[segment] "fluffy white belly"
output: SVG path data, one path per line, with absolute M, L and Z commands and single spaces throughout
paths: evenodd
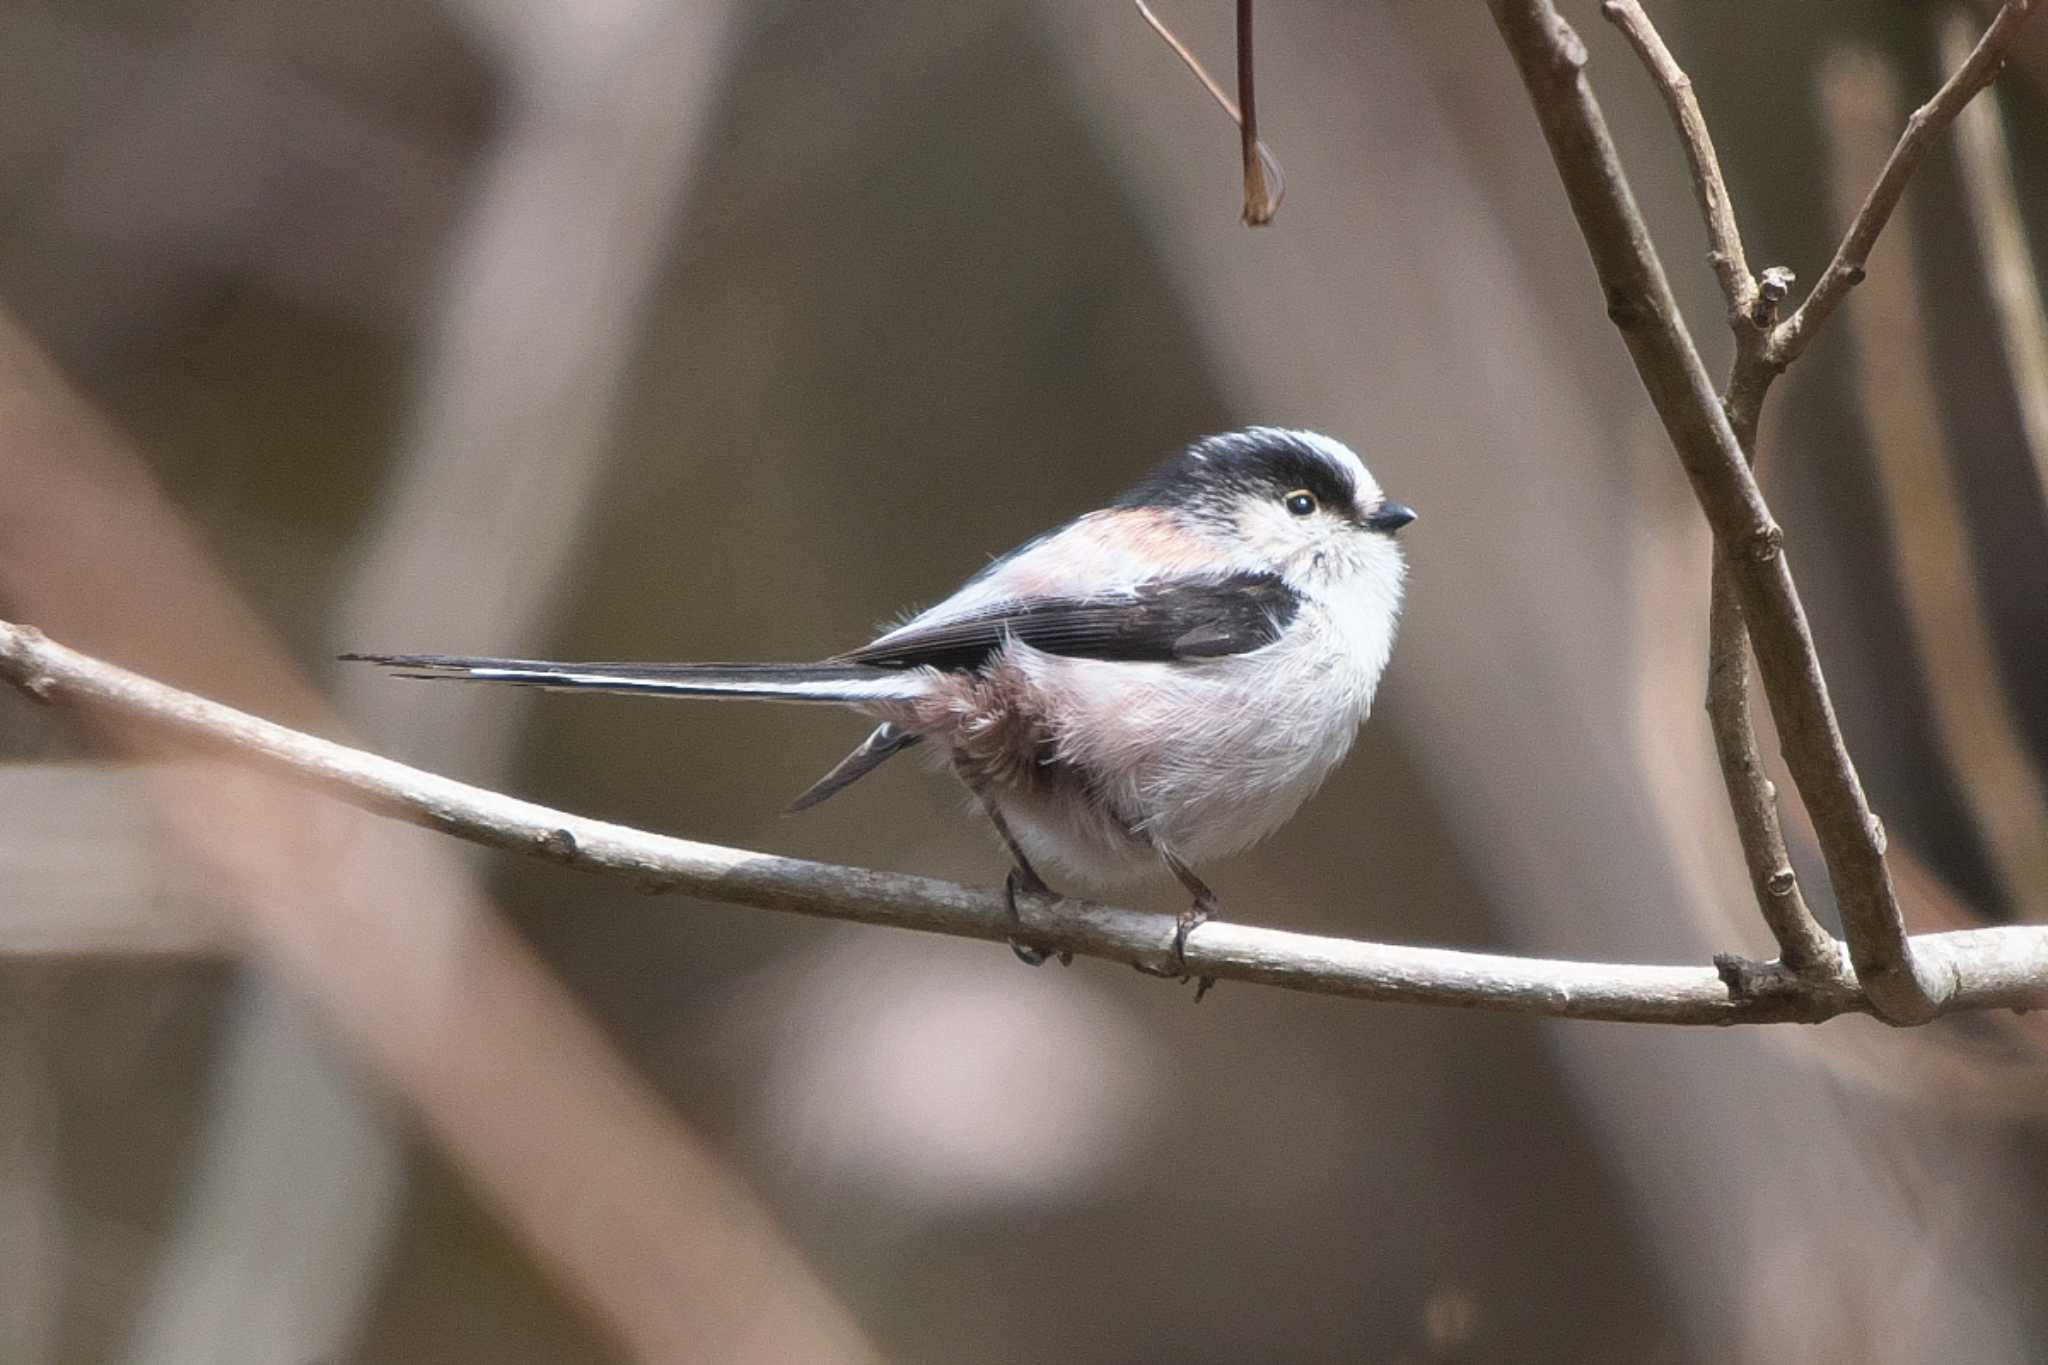
M 1264 650 L 1196 665 L 1110 662 L 1027 653 L 1018 660 L 1042 698 L 1040 714 L 1051 718 L 1052 758 L 1076 772 L 1086 789 L 1001 790 L 993 793 L 1028 855 L 1090 885 L 1116 886 L 1162 874 L 1161 849 L 1197 866 L 1240 851 L 1283 825 L 1346 754 L 1369 707 L 1380 661 L 1361 656 L 1334 631 L 1296 631 Z

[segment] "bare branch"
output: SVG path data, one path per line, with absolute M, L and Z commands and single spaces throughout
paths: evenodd
M 1797 358 L 1851 288 L 1863 279 L 1868 256 L 1901 197 L 1908 181 L 1931 145 L 1978 92 L 1998 75 L 2020 30 L 2035 8 L 2036 0 L 2007 0 L 1968 57 L 1927 103 L 1915 110 L 1825 271 L 1801 306 L 1773 331 L 1768 350 L 1772 361 L 1780 367 Z
M 1753 325 L 1759 301 L 1757 281 L 1751 275 L 1733 206 L 1710 134 L 1690 78 L 1677 63 L 1638 0 L 1604 0 L 1601 13 L 1621 31 L 1647 67 L 1677 125 L 1687 157 L 1695 192 L 1704 217 L 1709 240 L 1709 260 L 1727 301 L 1731 326 L 1741 334 L 1747 321 Z
M 651 893 L 684 893 L 735 904 L 996 941 L 1016 934 L 1002 892 L 906 875 L 818 863 L 703 844 L 576 816 L 458 782 L 276 725 L 65 649 L 30 628 L 0 622 L 0 677 L 38 701 L 86 707 L 323 791 L 365 810 L 486 845 L 622 878 Z M 1782 966 L 1723 957 L 1712 967 L 1584 963 L 1370 943 L 1210 921 L 1188 936 L 1185 967 L 1202 975 L 1353 998 L 1611 1021 L 1692 1024 L 1813 1022 L 1874 1007 L 1852 978 L 1807 981 Z M 2029 926 L 1922 936 L 1915 946 L 1945 982 L 1940 1011 L 2048 1005 L 2048 929 Z M 1028 935 L 1053 948 L 1121 962 L 1164 965 L 1174 936 L 1174 917 L 1076 901 L 1024 907 Z
M 1742 598 L 1752 639 L 1789 768 L 1814 821 L 1848 933 L 1852 963 L 1883 1018 L 1897 1024 L 1930 1018 L 1940 1002 L 1914 964 L 1884 852 L 1883 829 L 1871 812 L 1844 744 L 1777 527 L 1680 315 L 1590 86 L 1584 77 L 1585 47 L 1548 0 L 1489 0 L 1490 9 L 1524 80 L 1600 278 L 1607 304 L 1704 510 Z
M 1762 405 L 1773 380 L 1805 342 L 1786 350 L 1784 339 L 1810 335 L 1849 286 L 1861 278 L 1861 264 L 1929 141 L 1995 73 L 2001 59 L 1991 55 L 2008 41 L 2034 0 L 2007 5 L 1973 53 L 1957 58 L 1957 73 L 1929 105 L 1916 113 L 1845 238 L 1844 251 L 1856 248 L 1854 275 L 1841 273 L 1842 252 L 1799 316 L 1778 325 L 1775 313 L 1791 282 L 1790 272 L 1777 267 L 1752 280 L 1736 220 L 1706 123 L 1688 78 L 1667 49 L 1638 0 L 1605 0 L 1602 13 L 1621 30 L 1650 71 L 1678 126 L 1710 238 L 1710 258 L 1727 300 L 1738 349 L 1721 403 L 1739 448 L 1753 466 Z M 1730 576 L 1726 557 L 1717 553 L 1710 627 L 1708 709 L 1727 789 L 1760 907 L 1788 962 L 1807 961 L 1822 969 L 1813 956 L 1827 941 L 1806 909 L 1785 855 L 1772 787 L 1758 767 L 1747 689 L 1747 610 Z M 1844 904 L 1853 943 L 1859 939 L 1850 905 Z
M 1774 785 L 1764 773 L 1755 737 L 1749 683 L 1750 655 L 1747 613 L 1726 561 L 1717 549 L 1711 576 L 1706 708 L 1725 787 L 1760 913 L 1771 929 L 1787 964 L 1821 977 L 1842 970 L 1834 942 L 1812 916 L 1789 860 Z M 1731 320 L 1738 342 L 1722 404 L 1743 455 L 1754 469 L 1761 406 L 1775 373 L 1761 360 L 1761 341 L 1782 299 L 1790 272 L 1775 267 L 1765 271 L 1749 314 Z
M 1758 906 L 1780 949 L 1782 962 L 1794 972 L 1825 979 L 1838 975 L 1842 964 L 1833 938 L 1824 931 L 1809 910 L 1790 862 L 1777 810 L 1775 788 L 1766 775 L 1756 741 L 1748 697 L 1749 640 L 1740 596 L 1717 554 L 1709 616 L 1709 655 L 1706 705 L 1725 786 Z
M 1275 156 L 1256 133 L 1256 111 L 1251 101 L 1251 0 L 1239 0 L 1239 61 L 1240 87 L 1245 97 L 1244 112 L 1194 54 L 1142 0 L 1132 0 L 1143 19 L 1201 83 L 1212 98 L 1240 129 L 1246 148 L 1244 221 L 1254 226 L 1271 222 L 1285 197 L 1285 177 Z
M 1779 944 L 1782 960 L 1792 969 L 1823 977 L 1839 972 L 1841 964 L 1833 942 L 1809 911 L 1788 858 L 1773 786 L 1763 771 L 1756 743 L 1749 696 L 1749 646 L 1746 615 L 1739 591 L 1719 550 L 1712 573 L 1706 706 L 1724 783 L 1759 910 Z M 1775 374 L 1761 360 L 1762 349 L 1791 275 L 1780 267 L 1768 270 L 1762 283 L 1752 276 L 1733 207 L 1706 121 L 1689 76 L 1680 68 L 1638 0 L 1604 0 L 1602 14 L 1620 29 L 1651 73 L 1677 126 L 1709 237 L 1709 262 L 1721 285 L 1738 351 L 1721 403 L 1746 460 L 1754 467 L 1756 432 L 1762 401 Z

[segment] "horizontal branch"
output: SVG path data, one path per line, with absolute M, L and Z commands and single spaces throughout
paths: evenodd
M 705 844 L 572 815 L 452 780 L 292 730 L 172 688 L 57 645 L 33 629 L 0 622 L 0 677 L 39 702 L 102 709 L 184 743 L 265 768 L 366 810 L 577 869 L 624 878 L 643 891 L 683 893 L 726 903 L 1001 942 L 1016 934 L 1002 892 L 915 876 L 819 863 Z M 1350 998 L 1611 1021 L 1692 1024 L 1812 1022 L 1872 1008 L 1852 978 L 1808 983 L 1780 966 L 1723 958 L 1713 966 L 1660 966 L 1574 962 L 1363 942 L 1212 921 L 1197 928 L 1186 941 L 1186 968 L 1196 974 Z M 1914 941 L 1930 970 L 1948 985 L 1939 1002 L 1943 1011 L 2048 1005 L 2048 928 L 2024 927 L 1925 935 Z M 1022 905 L 1029 939 L 1059 950 L 1132 964 L 1167 965 L 1174 917 L 1079 901 Z

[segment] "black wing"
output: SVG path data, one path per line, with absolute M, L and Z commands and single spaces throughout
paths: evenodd
M 1249 652 L 1274 642 L 1299 610 L 1300 597 L 1277 576 L 1245 572 L 1228 576 L 1159 580 L 1120 593 L 1086 597 L 1049 597 L 1000 601 L 970 613 L 888 633 L 875 642 L 836 657 L 832 662 L 905 668 L 927 666 L 948 670 L 971 670 L 981 666 L 1010 639 L 1055 655 L 1125 661 L 1169 661 L 1211 658 Z

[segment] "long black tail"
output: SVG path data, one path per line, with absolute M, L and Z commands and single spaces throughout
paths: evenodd
M 751 699 L 853 705 L 869 702 L 916 699 L 925 694 L 925 678 L 919 671 L 850 664 L 562 662 L 462 656 L 347 654 L 342 659 L 382 665 L 407 678 L 496 682 L 562 691 L 591 691 L 648 696 Z

